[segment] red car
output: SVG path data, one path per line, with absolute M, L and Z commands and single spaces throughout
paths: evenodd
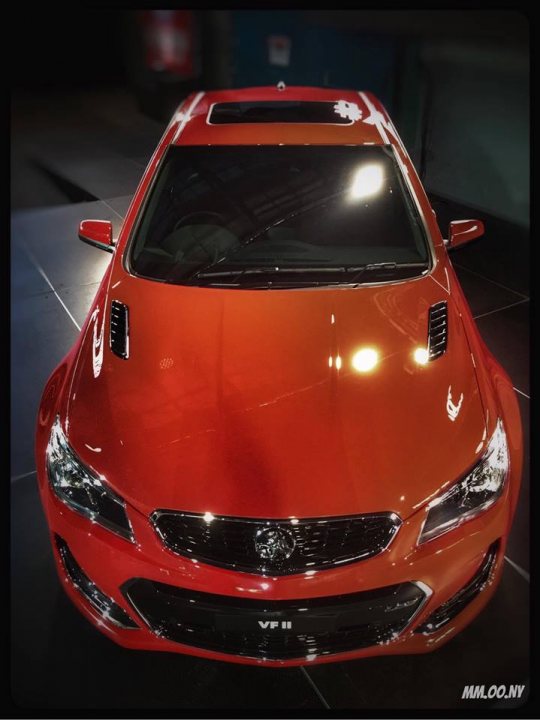
M 36 459 L 40 491 L 61 583 L 80 611 L 107 636 L 125 647 L 178 652 L 229 661 L 280 666 L 429 651 L 440 647 L 471 622 L 491 598 L 502 573 L 504 553 L 519 492 L 522 463 L 522 433 L 518 404 L 510 379 L 482 342 L 447 252 L 483 233 L 481 221 L 453 221 L 444 241 L 424 189 L 385 109 L 371 93 L 281 86 L 199 93 L 188 97 L 171 120 L 135 194 L 116 242 L 109 222 L 91 220 L 80 223 L 80 238 L 114 254 L 77 342 L 48 380 L 37 422 Z

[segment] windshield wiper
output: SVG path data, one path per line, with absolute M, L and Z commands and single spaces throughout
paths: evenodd
M 323 267 L 319 266 L 301 267 L 287 267 L 271 266 L 249 267 L 250 266 L 241 269 L 231 270 L 210 270 L 206 272 L 200 271 L 191 276 L 187 280 L 187 284 L 209 278 L 231 278 L 230 283 L 233 284 L 239 279 L 245 275 L 262 275 L 288 273 L 313 273 L 317 272 L 326 273 L 343 273 L 348 271 L 348 267 Z M 358 270 L 361 268 L 354 268 Z
M 346 279 L 342 277 L 334 283 L 327 284 L 348 285 L 358 284 L 358 279 L 365 274 L 380 273 L 384 275 L 394 276 L 402 270 L 411 270 L 419 268 L 427 269 L 428 263 L 408 263 L 382 262 L 351 266 L 334 266 L 327 267 L 319 266 L 297 267 L 260 266 L 228 270 L 201 270 L 188 277 L 185 284 L 194 284 L 198 281 L 223 278 L 225 284 L 236 284 L 239 279 L 247 275 L 299 274 L 312 273 L 323 273 L 344 275 L 354 273 L 352 277 Z M 313 281 L 313 285 L 321 283 Z
M 356 284 L 360 277 L 367 273 L 377 273 L 377 272 L 394 274 L 403 269 L 413 269 L 420 268 L 427 269 L 429 265 L 425 262 L 419 263 L 407 263 L 385 262 L 378 263 L 369 263 L 359 268 L 348 268 L 350 271 L 357 270 L 353 277 L 348 280 L 346 284 Z
M 216 260 L 209 263 L 205 264 L 187 278 L 188 280 L 195 279 L 208 270 L 222 263 L 261 238 L 270 230 L 282 224 L 287 221 L 327 203 L 336 197 L 343 195 L 343 191 L 331 194 L 288 213 L 277 221 L 272 222 L 260 229 L 252 235 L 242 241 L 235 247 L 227 252 Z

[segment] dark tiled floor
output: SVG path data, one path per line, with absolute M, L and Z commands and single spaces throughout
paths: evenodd
M 12 220 L 12 640 L 12 687 L 15 703 L 26 708 L 164 708 L 305 709 L 450 708 L 465 707 L 460 698 L 464 684 L 526 683 L 528 670 L 529 467 L 528 460 L 529 391 L 528 336 L 528 279 L 516 257 L 504 264 L 502 250 L 524 242 L 524 234 L 494 220 L 485 239 L 453 255 L 457 273 L 486 342 L 510 374 L 518 391 L 527 442 L 523 485 L 507 555 L 519 569 L 507 562 L 501 587 L 484 613 L 462 634 L 436 653 L 423 656 L 389 657 L 299 669 L 273 670 L 210 662 L 177 655 L 130 652 L 114 645 L 94 630 L 68 602 L 57 581 L 33 472 L 33 434 L 37 404 L 47 376 L 73 343 L 110 257 L 77 241 L 77 223 L 86 216 L 113 220 L 117 229 L 146 162 L 163 128 L 135 113 L 126 97 L 80 95 L 47 113 L 37 101 L 37 124 L 27 111 L 36 105 L 35 99 L 15 104 L 17 140 L 14 167 L 17 174 L 13 198 L 18 209 Z M 440 202 L 438 210 L 441 223 L 472 215 L 469 210 Z M 37 159 L 76 187 L 62 185 L 35 169 Z M 94 202 L 72 202 L 84 196 L 98 197 Z
M 16 703 L 25 708 L 222 708 L 284 708 L 315 709 L 322 706 L 317 694 L 297 669 L 281 671 L 211 662 L 169 653 L 131 652 L 116 645 L 98 633 L 80 615 L 60 588 L 49 547 L 48 534 L 36 493 L 34 475 L 12 482 L 13 503 L 17 521 L 12 523 L 12 558 L 14 590 L 12 608 L 13 665 L 12 690 Z
M 453 264 L 461 286 L 465 293 L 472 312 L 475 317 L 486 315 L 495 311 L 499 312 L 500 308 L 527 301 L 526 297 L 516 292 L 480 276 L 459 264 L 459 251 L 455 251 L 452 256 Z
M 14 477 L 34 469 L 33 446 L 33 437 L 38 405 L 44 385 L 53 368 L 58 364 L 78 335 L 77 329 L 69 318 L 52 291 L 20 298 L 12 303 L 11 318 L 12 327 L 17 329 L 12 335 L 11 356 L 12 405 L 11 411 L 12 443 L 11 472 Z
M 527 612 L 516 612 L 516 607 L 526 608 L 528 604 L 528 584 L 522 580 L 517 582 L 513 572 L 507 570 L 495 597 L 480 616 L 464 631 L 438 652 L 417 656 L 372 658 L 362 661 L 309 668 L 310 675 L 331 707 L 344 709 L 360 707 L 374 709 L 407 708 L 430 709 L 474 707 L 479 701 L 463 702 L 460 698 L 464 686 L 470 684 L 512 683 L 528 677 L 528 652 L 529 626 Z M 500 618 L 512 618 L 512 622 L 500 622 Z
M 455 204 L 434 195 L 431 200 L 437 215 L 439 226 L 444 237 L 448 236 L 448 225 L 451 220 L 473 218 L 483 220 L 485 228 L 485 236 L 454 252 L 456 263 L 507 288 L 529 297 L 530 280 L 531 274 L 529 260 L 529 228 L 519 227 L 479 211 Z
M 490 349 L 497 358 L 504 358 L 504 367 L 514 382 L 514 386 L 520 389 L 525 394 L 530 395 L 529 382 L 529 301 L 524 302 L 478 318 L 477 324 Z
M 18 95 L 12 101 L 12 204 L 15 208 L 38 207 L 65 203 L 66 194 L 61 180 L 67 180 L 77 186 L 81 194 L 89 193 L 99 198 L 105 198 L 133 194 L 147 160 L 153 151 L 164 129 L 162 125 L 136 112 L 133 101 L 128 94 L 119 90 L 104 90 L 57 95 L 52 92 L 45 97 L 36 94 Z M 59 178 L 59 185 L 47 180 L 43 170 Z

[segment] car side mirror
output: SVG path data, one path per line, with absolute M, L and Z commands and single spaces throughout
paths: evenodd
M 95 220 L 84 220 L 80 222 L 78 234 L 79 239 L 95 247 L 112 253 L 114 249 L 114 244 L 112 226 L 111 221 Z
M 478 220 L 459 220 L 450 222 L 449 227 L 449 237 L 447 243 L 448 249 L 453 249 L 469 242 L 483 235 L 484 233 L 484 225 L 482 221 Z

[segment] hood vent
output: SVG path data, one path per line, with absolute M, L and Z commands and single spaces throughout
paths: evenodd
M 119 357 L 126 360 L 129 356 L 129 312 L 128 307 L 119 301 L 113 300 L 111 304 L 110 323 L 110 346 L 112 351 Z
M 445 353 L 447 347 L 448 329 L 447 301 L 442 301 L 431 306 L 429 313 L 428 336 L 428 345 L 429 361 L 433 360 Z

